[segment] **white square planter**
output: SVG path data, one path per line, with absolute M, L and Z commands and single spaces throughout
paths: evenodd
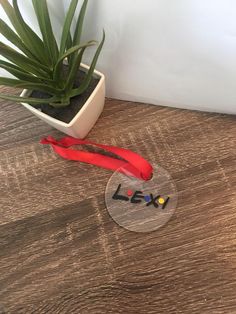
M 95 89 L 81 109 L 73 119 L 70 123 L 65 123 L 52 117 L 29 105 L 24 103 L 21 104 L 30 111 L 39 118 L 55 128 L 68 135 L 73 137 L 82 139 L 86 137 L 89 132 L 93 127 L 98 119 L 103 110 L 105 101 L 105 76 L 101 73 L 95 70 L 93 76 L 100 79 Z M 24 90 L 21 95 L 21 97 L 25 97 L 30 95 L 30 92 L 28 90 Z M 80 69 L 85 69 L 86 72 L 89 68 L 87 65 L 82 64 Z

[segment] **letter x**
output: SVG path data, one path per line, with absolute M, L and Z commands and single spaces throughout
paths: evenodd
M 158 208 L 159 207 L 157 203 L 156 202 L 157 199 L 159 199 L 160 195 L 159 195 L 155 197 L 154 198 L 153 194 L 150 194 L 151 200 L 149 203 L 148 202 L 146 206 L 154 205 L 155 208 Z

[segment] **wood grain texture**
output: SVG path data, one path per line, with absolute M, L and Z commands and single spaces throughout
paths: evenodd
M 50 134 L 58 138 L 62 135 L 33 116 L 19 105 L 0 101 L 0 189 L 1 195 L 0 218 L 0 313 L 63 313 L 96 314 L 100 313 L 163 314 L 189 313 L 194 314 L 215 314 L 236 313 L 236 120 L 233 116 L 203 113 L 133 103 L 108 99 L 104 112 L 88 138 L 101 143 L 112 144 L 131 149 L 141 154 L 151 162 L 159 164 L 170 172 L 176 183 L 179 193 L 179 205 L 173 218 L 165 227 L 155 232 L 144 234 L 128 232 L 114 223 L 105 208 L 104 195 L 106 184 L 111 175 L 109 171 L 91 166 L 63 160 L 52 152 L 50 148 L 39 144 L 40 138 Z

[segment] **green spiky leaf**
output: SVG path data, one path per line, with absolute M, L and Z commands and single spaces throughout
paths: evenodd
M 37 56 L 39 61 L 43 63 L 47 60 L 47 56 L 45 59 L 45 52 L 44 45 L 42 41 L 32 29 L 25 23 L 24 19 L 23 19 L 18 6 L 17 0 L 13 0 L 13 6 L 11 6 L 9 2 L 6 0 L 0 0 L 0 3 L 12 24 L 16 32 L 19 36 L 29 51 L 31 51 L 34 56 Z
M 66 83 L 66 87 L 65 85 L 66 90 L 71 91 L 71 90 L 73 87 L 74 83 L 76 79 L 77 74 L 82 60 L 84 52 L 85 52 L 86 47 L 85 47 L 81 49 L 74 63 L 72 68 L 71 69 L 68 74 L 68 77 Z
M 92 46 L 96 44 L 96 41 L 89 41 L 91 42 L 87 42 L 87 43 L 75 46 L 66 51 L 66 53 L 65 53 L 59 58 L 57 63 L 55 67 L 54 73 L 54 77 L 55 79 L 59 79 L 59 76 L 60 70 L 63 64 L 63 62 L 66 58 L 79 50 Z
M 73 45 L 79 45 L 81 40 L 81 38 L 83 27 L 84 20 L 87 7 L 88 3 L 88 0 L 84 0 L 83 5 L 82 5 L 78 20 L 77 20 L 75 32 L 73 40 Z
M 105 33 L 103 30 L 103 37 L 101 42 L 94 56 L 93 60 L 84 80 L 81 84 L 79 88 L 75 89 L 74 88 L 70 95 L 72 97 L 74 97 L 80 95 L 87 89 L 91 81 L 93 73 L 94 73 L 95 67 L 100 54 L 105 41 Z
M 40 99 L 35 98 L 23 97 L 13 95 L 5 94 L 0 94 L 0 98 L 9 101 L 11 101 L 19 103 L 25 103 L 33 105 L 47 104 L 52 103 L 60 101 L 60 98 L 54 96 L 50 98 Z
M 47 84 L 39 83 L 33 83 L 30 81 L 26 81 L 18 79 L 14 79 L 10 78 L 0 77 L 0 85 L 4 85 L 22 89 L 26 88 L 32 90 L 36 90 L 41 91 L 54 95 L 59 95 L 63 91 L 56 88 L 52 87 Z
M 58 47 L 53 31 L 47 4 L 47 0 L 31 0 L 35 11 L 39 27 L 42 35 L 42 40 L 35 32 L 24 20 L 19 9 L 17 0 L 0 0 L 0 4 L 7 15 L 13 27 L 13 29 L 7 25 L 7 23 L 0 19 L 0 33 L 10 41 L 17 49 L 12 48 L 0 41 L 0 55 L 7 59 L 7 61 L 0 60 L 0 67 L 12 74 L 16 79 L 0 77 L 0 84 L 3 85 L 32 90 L 38 90 L 51 95 L 51 98 L 43 99 L 37 99 L 29 97 L 20 98 L 20 96 L 0 94 L 0 98 L 13 101 L 34 104 L 46 103 L 54 107 L 62 107 L 70 104 L 70 98 L 82 94 L 88 87 L 91 81 L 97 61 L 104 43 L 105 37 L 104 32 L 102 41 L 97 49 L 91 64 L 90 68 L 82 82 L 78 86 L 78 88 L 74 88 L 74 83 L 77 79 L 77 73 L 80 67 L 84 53 L 88 47 L 96 44 L 96 41 L 89 41 L 81 45 L 81 39 L 84 20 L 88 3 L 88 0 L 84 0 L 78 17 L 77 17 L 75 33 L 71 35 L 71 26 L 79 0 L 71 0 L 63 25 L 61 40 Z M 64 63 L 67 58 L 69 66 L 65 69 Z
M 52 27 L 51 23 L 48 9 L 47 2 L 46 0 L 32 0 L 35 12 L 37 16 L 38 22 L 45 45 L 47 52 L 50 57 L 51 61 L 51 64 L 54 65 L 56 64 L 59 53 L 58 48 L 55 37 L 53 33 Z
M 18 48 L 26 55 L 32 58 L 36 58 L 35 57 L 28 49 L 25 45 L 21 39 L 2 19 L 0 19 L 0 33 L 6 38 L 14 45 Z
M 78 0 L 72 0 L 64 23 L 62 35 L 61 39 L 60 50 L 60 55 L 62 55 L 65 53 L 66 47 L 67 49 L 69 44 L 70 45 L 72 44 L 72 40 L 70 32 L 71 28 L 72 21 L 75 13 L 76 8 L 78 4 Z
M 32 59 L 27 57 L 20 53 L 19 53 L 13 49 L 6 45 L 0 42 L 0 54 L 7 59 L 18 66 L 21 67 L 27 71 L 28 71 L 36 75 L 38 75 L 43 74 L 48 72 L 48 68 L 39 63 Z
M 27 81 L 40 83 L 40 79 L 39 78 L 34 76 L 30 74 L 29 74 L 20 68 L 8 62 L 1 60 L 0 61 L 0 68 L 2 68 L 8 72 L 13 75 L 17 78 L 21 80 L 25 80 Z

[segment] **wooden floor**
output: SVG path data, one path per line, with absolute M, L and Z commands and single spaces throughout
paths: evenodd
M 131 149 L 141 154 L 152 163 L 157 163 L 168 170 L 176 182 L 179 193 L 179 204 L 175 214 L 165 227 L 155 232 L 143 234 L 130 232 L 120 227 L 110 217 L 104 205 L 104 191 L 111 172 L 91 166 L 63 160 L 52 152 L 50 147 L 38 144 L 41 138 L 50 135 L 60 138 L 61 134 L 37 119 L 19 105 L 0 101 L 0 188 L 1 196 L 0 219 L 0 313 L 30 313 L 129 314 L 174 314 L 178 313 L 201 314 L 236 313 L 236 118 L 231 116 L 194 112 L 113 100 L 107 100 L 104 112 L 88 138 L 100 143 L 111 144 Z

